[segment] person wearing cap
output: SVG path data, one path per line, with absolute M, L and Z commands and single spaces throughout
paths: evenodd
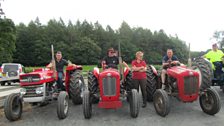
M 217 43 L 213 43 L 212 46 L 212 50 L 211 50 L 202 57 L 206 58 L 209 59 L 209 60 L 212 64 L 212 69 L 216 71 L 213 73 L 221 73 L 222 71 L 222 67 L 223 63 L 222 62 L 222 58 L 224 57 L 224 53 L 220 50 L 219 51 Z
M 105 64 L 105 68 L 111 68 L 118 69 L 119 59 L 118 55 L 117 57 L 118 53 L 119 52 L 116 52 L 113 48 L 109 48 L 107 52 L 107 56 L 102 60 L 102 63 Z M 129 67 L 126 62 L 122 61 L 122 64 L 129 69 Z
M 57 51 L 56 55 L 55 53 L 56 58 L 55 60 L 57 75 L 58 73 L 57 88 L 60 90 L 65 90 L 65 88 L 63 84 L 64 70 L 64 66 L 72 66 L 76 67 L 76 65 L 74 64 L 69 63 L 68 61 L 62 58 L 62 54 L 61 51 Z M 48 67 L 46 68 L 51 68 L 53 67 L 52 62 L 46 66 Z
M 147 104 L 146 99 L 147 101 L 146 85 L 147 81 L 147 77 L 146 73 L 147 67 L 146 63 L 143 59 L 143 54 L 144 56 L 143 52 L 140 51 L 136 52 L 136 59 L 132 61 L 132 69 L 133 73 L 132 76 L 134 87 L 138 92 L 139 90 L 139 84 L 141 89 L 143 101 L 142 107 L 145 108 Z

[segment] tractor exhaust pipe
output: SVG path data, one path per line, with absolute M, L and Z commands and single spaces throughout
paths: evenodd
M 188 52 L 189 50 L 188 63 L 188 67 L 191 68 L 192 66 L 191 54 L 190 47 L 190 42 L 189 44 L 189 48 Z

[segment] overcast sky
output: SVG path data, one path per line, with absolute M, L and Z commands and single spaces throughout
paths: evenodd
M 219 30 L 224 30 L 224 0 L 4 0 L 2 3 L 2 7 L 7 17 L 12 19 L 17 24 L 21 22 L 26 24 L 33 20 L 38 16 L 42 24 L 46 24 L 49 19 L 59 19 L 60 16 L 64 21 L 72 20 L 75 23 L 78 19 L 82 21 L 85 19 L 90 22 L 95 22 L 97 21 L 104 26 L 109 25 L 114 29 L 120 28 L 122 21 L 126 21 L 131 27 L 135 27 L 139 26 L 153 30 L 151 31 L 162 29 L 169 35 L 169 34 L 173 35 L 178 34 L 179 38 L 191 44 L 191 50 L 204 51 L 211 47 L 211 42 L 208 40 L 213 36 L 214 31 Z

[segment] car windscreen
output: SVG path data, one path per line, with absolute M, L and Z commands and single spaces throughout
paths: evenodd
M 4 65 L 3 70 L 4 73 L 13 71 L 17 71 L 18 69 L 18 65 Z

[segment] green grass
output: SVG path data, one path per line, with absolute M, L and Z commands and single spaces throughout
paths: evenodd
M 83 73 L 86 74 L 87 74 L 89 70 L 93 70 L 94 67 L 97 67 L 97 65 L 82 65 L 83 69 Z M 34 67 L 25 67 L 25 72 L 28 73 L 33 71 L 33 69 L 42 68 L 44 68 L 44 66 L 36 66 Z M 153 65 L 157 70 L 161 69 L 161 65 Z M 131 64 L 129 64 L 129 67 L 131 67 Z
M 83 72 L 88 72 L 90 70 L 94 70 L 92 69 L 98 65 L 82 65 L 83 69 Z M 25 67 L 25 72 L 28 73 L 33 71 L 33 69 L 42 68 L 46 68 L 43 66 L 37 66 L 33 67 L 27 66 L 29 67 Z M 63 68 L 66 69 L 66 68 L 67 67 Z

